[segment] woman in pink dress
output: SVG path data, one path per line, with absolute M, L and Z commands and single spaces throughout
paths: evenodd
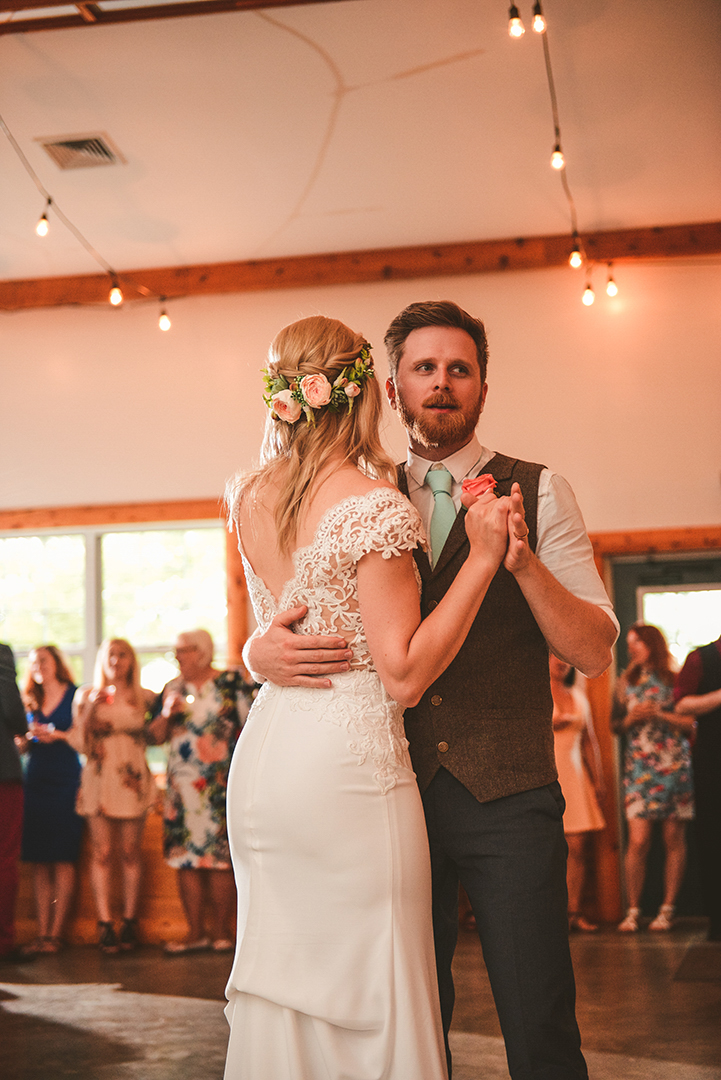
M 98 652 L 93 685 L 82 688 L 75 697 L 73 727 L 68 734 L 70 742 L 86 755 L 87 761 L 82 773 L 76 811 L 88 820 L 92 848 L 91 879 L 97 908 L 100 949 L 105 953 L 134 948 L 137 944 L 136 926 L 141 874 L 140 848 L 146 813 L 156 801 L 157 790 L 145 758 L 146 741 L 145 716 L 156 695 L 141 687 L 139 663 L 133 647 L 123 639 L 109 639 L 102 643 Z M 118 936 L 113 926 L 111 907 L 112 857 L 115 846 L 120 850 L 123 891 L 123 922 Z
M 601 790 L 601 774 L 598 748 L 587 698 L 575 684 L 575 668 L 551 654 L 549 663 L 553 701 L 553 724 L 556 762 L 561 786 L 566 803 L 564 818 L 564 830 L 569 849 L 567 871 L 570 929 L 592 932 L 599 928 L 589 920 L 580 911 L 586 875 L 588 839 L 590 833 L 605 828 L 605 822 L 599 806 L 598 798 Z

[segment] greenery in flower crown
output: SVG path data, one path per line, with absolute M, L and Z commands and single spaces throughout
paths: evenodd
M 304 414 L 309 424 L 315 426 L 314 411 L 325 407 L 336 413 L 346 409 L 350 415 L 354 400 L 367 380 L 374 377 L 373 362 L 370 343 L 365 343 L 355 361 L 343 368 L 332 384 L 322 375 L 311 376 L 329 396 L 329 400 L 321 404 L 310 405 L 303 392 L 303 381 L 310 376 L 304 376 L 289 383 L 285 376 L 263 369 L 265 387 L 264 401 L 274 415 L 274 419 L 294 423 Z M 282 394 L 282 405 L 273 399 Z

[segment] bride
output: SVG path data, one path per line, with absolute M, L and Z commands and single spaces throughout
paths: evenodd
M 232 482 L 228 499 L 259 629 L 264 630 L 279 611 L 306 604 L 308 612 L 295 626 L 296 632 L 344 637 L 351 652 L 349 670 L 333 677 L 331 689 L 263 685 L 240 737 L 230 771 L 227 796 L 228 830 L 238 890 L 238 941 L 226 993 L 230 1035 L 224 1080 L 444 1080 L 446 1069 L 432 939 L 430 866 L 423 811 L 404 736 L 402 715 L 451 662 L 460 647 L 507 547 L 508 500 L 485 494 L 471 505 L 465 518 L 471 553 L 446 597 L 421 624 L 418 577 L 412 550 L 426 543 L 417 512 L 394 486 L 395 470 L 380 444 L 381 397 L 368 344 L 341 322 L 316 315 L 285 327 L 272 343 L 265 375 L 269 413 L 259 469 Z

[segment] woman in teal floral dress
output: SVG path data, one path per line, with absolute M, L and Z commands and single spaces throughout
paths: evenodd
M 175 651 L 181 675 L 164 687 L 161 714 L 150 724 L 150 736 L 157 742 L 170 742 L 164 810 L 164 854 L 167 863 L 178 870 L 179 891 L 190 930 L 187 942 L 168 942 L 166 953 L 179 954 L 211 948 L 217 951 L 230 951 L 234 945 L 230 928 L 235 898 L 226 826 L 226 793 L 228 772 L 234 747 L 252 701 L 252 688 L 237 671 L 218 671 L 212 667 L 213 643 L 207 631 L 200 630 L 179 635 Z M 211 938 L 206 935 L 203 925 L 203 913 L 206 897 L 210 902 L 213 923 Z
M 665 848 L 664 891 L 663 903 L 648 929 L 666 932 L 672 928 L 676 897 L 682 881 L 686 862 L 685 824 L 694 814 L 690 747 L 685 732 L 689 731 L 689 719 L 675 714 L 672 690 L 674 679 L 670 664 L 671 659 L 665 638 L 657 627 L 637 622 L 628 632 L 627 643 L 631 662 L 617 683 L 614 728 L 627 736 L 624 765 L 624 797 L 628 831 L 628 843 L 625 859 L 626 884 L 629 908 L 618 929 L 624 932 L 636 932 L 639 926 L 640 902 L 654 821 L 661 821 Z

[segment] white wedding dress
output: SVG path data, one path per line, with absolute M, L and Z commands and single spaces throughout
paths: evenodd
M 302 603 L 310 608 L 297 632 L 344 636 L 354 653 L 350 671 L 332 677 L 333 689 L 262 687 L 237 744 L 228 782 L 228 831 L 238 890 L 238 941 L 226 993 L 230 1036 L 224 1080 L 444 1080 L 446 1073 L 432 936 L 430 866 L 422 805 L 408 754 L 400 706 L 388 696 L 372 664 L 359 613 L 356 564 L 366 552 L 380 551 L 389 558 L 424 541 L 419 517 L 407 500 L 394 489 L 378 488 L 343 500 L 324 513 L 311 544 L 294 552 L 295 573 L 277 601 L 243 558 L 258 625 L 264 630 L 277 612 Z

